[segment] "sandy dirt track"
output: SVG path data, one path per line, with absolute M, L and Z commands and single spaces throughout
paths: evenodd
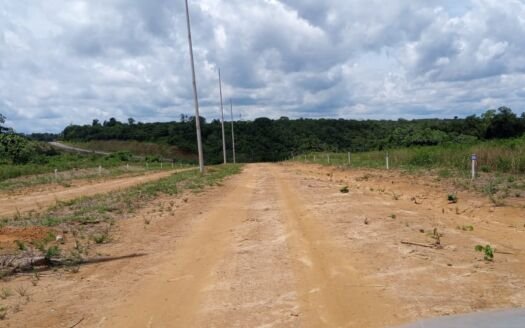
M 6 321 L 8 327 L 69 327 L 82 320 L 77 327 L 387 327 L 419 318 L 489 309 L 525 306 L 525 284 L 523 206 L 494 207 L 483 197 L 460 192 L 458 204 L 447 204 L 445 195 L 449 187 L 426 177 L 406 177 L 394 172 L 352 170 L 348 171 L 305 165 L 256 164 L 246 166 L 242 174 L 229 179 L 223 185 L 198 194 L 160 198 L 141 211 L 133 218 L 120 222 L 116 239 L 99 250 L 102 254 L 123 255 L 135 252 L 146 253 L 143 257 L 86 266 L 76 274 L 49 273 L 43 276 L 37 287 L 28 287 L 32 298 Z M 437 227 L 442 234 L 443 250 L 400 244 L 401 239 L 426 244 L 432 241 L 425 232 Z M 494 263 L 487 263 L 472 249 L 476 243 L 489 243 L 508 254 L 497 254 Z M 29 277 L 19 277 L 8 283 L 11 287 L 29 285 Z M 474 231 L 464 231 L 456 228 L 465 224 L 474 225 Z M 174 213 L 162 210 L 169 203 L 175 204 Z M 342 185 L 349 185 L 350 192 L 345 194 L 338 192 Z M 152 220 L 150 225 L 143 224 L 146 218 Z
M 54 186 L 48 189 L 39 187 L 40 190 L 21 193 L 21 191 L 0 193 L 0 217 L 12 215 L 18 212 L 22 213 L 34 210 L 39 211 L 53 205 L 58 201 L 68 201 L 83 196 L 91 196 L 96 194 L 110 192 L 116 190 L 130 187 L 139 184 L 160 179 L 179 171 L 175 170 L 173 171 L 167 171 L 145 174 L 140 176 L 113 178 L 109 178 L 102 182 L 91 183 L 84 181 L 73 181 L 71 187 Z

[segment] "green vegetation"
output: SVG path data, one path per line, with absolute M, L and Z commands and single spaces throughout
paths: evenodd
M 457 203 L 458 201 L 458 199 L 457 194 L 453 193 L 454 194 L 448 194 L 447 199 L 449 202 L 450 203 Z
M 345 186 L 341 188 L 340 191 L 342 193 L 349 193 L 349 187 L 347 186 Z
M 494 257 L 494 254 L 495 250 L 489 245 L 484 246 L 480 245 L 476 245 L 475 247 L 475 251 L 480 252 L 482 252 L 484 255 L 484 260 L 489 261 L 493 261 Z
M 389 163 L 391 168 L 411 169 L 415 168 L 436 169 L 441 177 L 448 177 L 459 171 L 466 176 L 470 174 L 470 154 L 476 153 L 478 158 L 478 166 L 483 173 L 496 172 L 515 174 L 525 174 L 525 137 L 515 139 L 486 141 L 473 144 L 445 144 L 437 146 L 417 147 L 394 149 L 389 150 Z M 349 165 L 347 153 L 330 153 L 330 165 L 340 165 L 356 167 L 385 168 L 385 151 L 372 151 L 370 152 L 352 153 Z M 323 164 L 328 164 L 326 157 L 327 153 L 307 153 L 307 162 L 313 162 Z M 304 161 L 304 157 L 297 157 L 298 160 Z
M 274 161 L 288 159 L 291 154 L 305 154 L 311 152 L 330 152 L 345 151 L 360 152 L 408 147 L 415 147 L 443 145 L 467 148 L 482 140 L 514 138 L 522 135 L 525 131 L 525 115 L 517 116 L 508 108 L 502 107 L 497 110 L 491 110 L 478 117 L 473 115 L 466 118 L 442 119 L 405 120 L 389 121 L 329 119 L 305 119 L 291 120 L 285 117 L 275 120 L 264 118 L 258 118 L 253 121 L 241 121 L 235 122 L 236 133 L 239 137 L 237 145 L 237 158 L 239 162 Z M 124 124 L 113 118 L 102 123 L 95 119 L 91 125 L 78 126 L 72 125 L 67 127 L 62 134 L 64 140 L 78 142 L 93 142 L 97 140 L 128 140 L 143 141 L 176 146 L 180 151 L 195 154 L 196 150 L 195 133 L 195 118 L 182 115 L 180 122 L 152 123 L 136 123 L 133 119 Z M 216 120 L 208 123 L 201 117 L 202 136 L 207 163 L 220 163 L 222 159 L 220 122 Z M 426 153 L 423 148 L 422 153 L 412 158 L 411 165 L 428 165 L 433 163 L 437 155 Z M 458 156 L 470 156 L 468 151 L 467 154 L 454 156 L 455 163 L 463 167 L 464 163 Z M 397 155 L 393 154 L 394 166 Z M 229 149 L 231 140 L 227 139 Z M 380 158 L 385 157 L 381 151 Z M 230 125 L 225 126 L 230 130 Z
M 195 155 L 191 153 L 185 152 L 172 145 L 149 142 L 144 142 L 132 140 L 93 140 L 85 142 L 67 142 L 67 144 L 75 147 L 84 149 L 111 152 L 111 153 L 125 150 L 134 155 L 151 158 L 151 159 L 156 158 L 172 159 L 178 162 L 182 162 L 191 163 L 195 162 Z

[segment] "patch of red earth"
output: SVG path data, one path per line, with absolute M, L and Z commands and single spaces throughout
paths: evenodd
M 10 249 L 16 247 L 15 241 L 17 240 L 25 242 L 30 242 L 34 240 L 39 240 L 44 238 L 48 236 L 51 229 L 44 227 L 5 227 L 0 229 L 0 249 Z

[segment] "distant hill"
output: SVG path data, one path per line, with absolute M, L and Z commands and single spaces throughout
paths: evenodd
M 149 157 L 155 156 L 167 159 L 189 160 L 190 161 L 196 159 L 196 155 L 190 152 L 182 151 L 175 146 L 150 142 L 143 142 L 132 140 L 93 140 L 86 142 L 67 142 L 67 144 L 83 149 L 113 153 L 114 152 L 127 151 L 136 156 Z
M 285 117 L 275 120 L 264 118 L 258 118 L 252 121 L 235 121 L 236 147 L 237 160 L 241 162 L 274 161 L 286 159 L 293 153 L 301 153 L 313 151 L 364 151 L 416 146 L 437 145 L 449 143 L 470 143 L 480 140 L 520 137 L 525 131 L 525 115 L 518 116 L 505 106 L 495 110 L 490 110 L 480 116 L 471 115 L 465 118 L 443 119 L 395 120 L 298 119 L 293 121 Z M 71 125 L 64 129 L 62 136 L 63 140 L 71 142 L 89 142 L 115 140 L 148 142 L 166 146 L 175 146 L 176 150 L 174 156 L 196 154 L 195 117 L 182 116 L 180 122 L 148 123 L 135 122 L 132 118 L 125 124 L 113 118 L 102 123 L 95 119 L 91 125 Z M 207 122 L 201 116 L 201 127 L 206 163 L 220 163 L 222 159 L 222 147 L 220 121 Z M 231 126 L 229 122 L 225 123 L 228 157 L 231 158 Z M 141 147 L 148 147 L 136 145 L 137 152 Z

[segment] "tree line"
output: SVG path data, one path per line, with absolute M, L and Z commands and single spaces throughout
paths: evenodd
M 525 113 L 518 116 L 509 107 L 501 107 L 496 110 L 489 110 L 481 115 L 472 115 L 465 118 L 442 119 L 392 120 L 305 119 L 290 119 L 284 116 L 278 119 L 258 118 L 252 121 L 235 121 L 237 159 L 241 162 L 274 161 L 286 159 L 292 154 L 316 151 L 364 151 L 416 146 L 435 145 L 450 143 L 473 143 L 480 140 L 511 138 L 523 135 L 525 131 Z M 136 122 L 132 117 L 126 122 L 120 122 L 114 118 L 101 122 L 97 118 L 89 125 L 69 125 L 59 136 L 67 141 L 113 140 L 132 140 L 162 143 L 176 146 L 183 151 L 195 154 L 197 150 L 195 134 L 195 117 L 182 115 L 178 122 L 148 123 Z M 222 141 L 220 121 L 216 120 L 208 122 L 200 116 L 204 150 L 207 164 L 213 164 L 222 162 Z M 231 127 L 227 121 L 226 128 L 228 149 L 231 149 L 230 131 Z M 49 134 L 41 137 L 49 138 Z

